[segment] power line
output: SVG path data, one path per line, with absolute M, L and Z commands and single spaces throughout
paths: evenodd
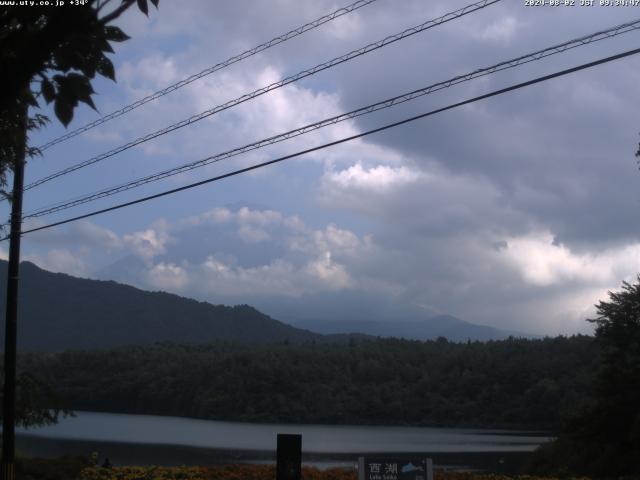
M 98 215 L 155 199 L 217 181 L 313 152 L 386 130 L 468 104 L 516 90 L 552 79 L 619 59 L 640 53 L 640 48 L 631 50 L 550 74 L 536 78 L 478 96 L 389 124 L 338 140 L 281 157 L 265 162 L 176 188 L 120 204 L 56 222 L 23 231 L 23 234 L 35 232 Z M 8 239 L 6 235 L 0 241 Z
M 168 94 L 201 78 L 209 75 L 293 38 L 342 16 L 372 3 L 378 0 L 360 0 L 348 5 L 272 39 L 255 47 L 238 54 L 175 83 L 87 124 L 52 140 L 37 148 L 42 151 L 76 136 L 129 112 L 145 104 Z
M 54 213 L 86 203 L 117 194 L 143 185 L 227 159 L 250 151 L 290 139 L 327 126 L 391 107 L 470 80 L 535 61 L 582 46 L 640 29 L 640 18 L 633 21 L 581 37 L 484 68 L 478 69 L 463 75 L 375 103 L 370 105 L 264 139 L 221 153 L 193 162 L 159 172 L 89 194 L 60 202 L 34 210 L 25 214 L 23 218 L 35 218 Z
M 197 122 L 212 115 L 228 109 L 289 84 L 360 56 L 439 25 L 456 19 L 484 8 L 502 0 L 482 0 L 457 10 L 385 38 L 313 67 L 290 76 L 225 103 L 217 106 L 159 130 L 148 134 L 104 153 L 44 177 L 25 186 L 23 190 L 28 190 L 54 179 L 106 159 L 140 144 Z

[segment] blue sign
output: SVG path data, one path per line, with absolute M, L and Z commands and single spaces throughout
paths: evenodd
M 358 464 L 358 472 L 359 480 L 433 480 L 431 459 L 414 457 L 415 458 L 407 457 L 400 458 L 396 457 L 377 456 L 375 457 L 360 457 Z

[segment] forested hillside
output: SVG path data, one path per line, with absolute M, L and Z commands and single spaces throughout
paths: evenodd
M 28 262 L 22 262 L 21 277 L 18 345 L 20 350 L 34 350 L 53 351 L 71 348 L 95 348 L 134 344 L 149 344 L 159 341 L 194 343 L 221 340 L 264 343 L 288 340 L 292 342 L 319 339 L 320 335 L 279 322 L 247 305 L 234 306 L 214 305 L 162 292 L 149 292 L 115 282 L 84 279 L 45 271 Z M 6 289 L 7 263 L 0 260 L 0 292 Z M 4 318 L 5 296 L 0 294 L 0 316 Z M 0 334 L 3 346 L 4 329 Z
M 190 345 L 161 344 L 92 351 L 71 351 L 53 354 L 25 354 L 20 359 L 21 368 L 36 373 L 59 392 L 73 409 L 84 410 L 188 416 L 208 419 L 268 422 L 370 424 L 394 424 L 557 429 L 563 411 L 574 410 L 589 398 L 595 351 L 592 337 L 578 336 L 535 340 L 513 339 L 483 343 L 452 343 L 445 340 L 423 342 L 396 340 L 361 341 L 345 345 L 308 344 L 248 345 L 225 343 Z

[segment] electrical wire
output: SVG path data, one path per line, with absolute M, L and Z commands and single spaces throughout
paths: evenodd
M 244 173 L 293 158 L 383 131 L 443 112 L 449 110 L 485 99 L 506 93 L 582 70 L 640 53 L 640 48 L 631 50 L 550 74 L 539 77 L 446 106 L 354 135 L 268 161 L 203 180 L 183 186 L 105 208 L 56 222 L 22 231 L 22 235 L 35 232 L 113 211 L 200 186 Z M 0 241 L 6 240 L 10 236 L 5 236 Z
M 360 56 L 434 27 L 469 14 L 501 1 L 502 0 L 482 0 L 457 10 L 385 38 L 313 67 L 290 76 L 225 103 L 217 106 L 159 130 L 148 134 L 111 150 L 107 152 L 66 168 L 30 183 L 24 187 L 25 191 L 62 176 L 111 157 L 128 149 L 176 130 L 195 123 L 210 116 L 233 107 L 284 86 Z
M 168 94 L 201 78 L 209 75 L 293 38 L 342 16 L 372 3 L 378 0 L 360 0 L 348 5 L 272 39 L 268 41 L 225 60 L 177 82 L 102 117 L 52 140 L 37 148 L 41 151 L 72 138 L 129 112 L 145 104 Z
M 36 209 L 26 213 L 23 218 L 36 218 L 54 213 L 86 203 L 117 194 L 143 185 L 227 159 L 244 153 L 293 138 L 324 127 L 391 107 L 470 80 L 535 61 L 582 46 L 640 29 L 640 18 L 632 21 L 524 55 L 483 68 L 400 95 L 292 130 L 186 164 L 133 180 L 126 183 Z

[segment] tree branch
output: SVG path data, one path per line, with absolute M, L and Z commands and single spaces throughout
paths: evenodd
M 96 11 L 97 12 L 99 13 L 105 6 L 109 4 L 112 0 L 104 0 L 101 2 L 98 0 Z
M 109 14 L 99 20 L 102 25 L 104 25 L 116 19 L 129 8 L 133 4 L 135 0 L 123 0 L 123 3 L 116 9 Z

